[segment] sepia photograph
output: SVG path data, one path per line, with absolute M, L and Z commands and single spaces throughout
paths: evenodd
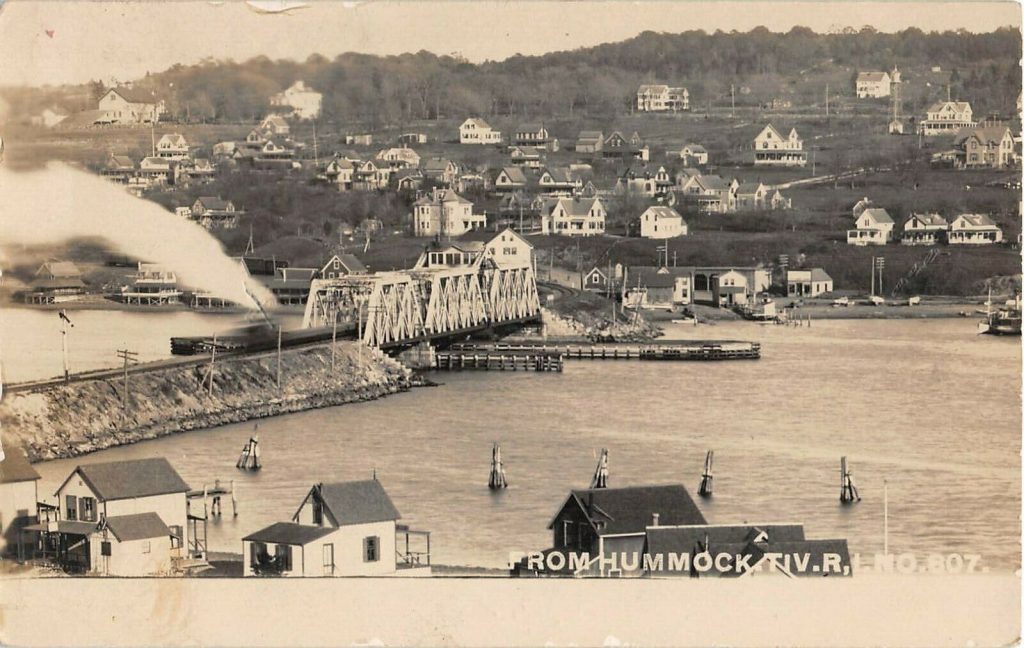
M 777 2 L 765 0 L 314 1 L 250 0 L 155 2 L 0 0 L 0 644 L 16 646 L 570 646 L 1005 646 L 1021 641 L 1022 5 L 1012 1 Z

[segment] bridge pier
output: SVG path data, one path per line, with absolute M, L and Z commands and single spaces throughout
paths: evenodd
M 404 365 L 412 369 L 422 370 L 435 368 L 436 356 L 435 348 L 431 345 L 429 341 L 425 341 L 402 351 L 397 355 L 397 359 Z

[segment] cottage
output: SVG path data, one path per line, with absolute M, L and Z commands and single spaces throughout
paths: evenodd
M 455 183 L 459 176 L 460 168 L 458 164 L 450 159 L 446 158 L 433 157 L 423 161 L 422 166 L 422 170 L 424 177 L 430 180 L 450 187 Z
M 695 206 L 697 210 L 703 213 L 730 213 L 736 211 L 736 198 L 740 183 L 735 179 L 728 181 L 717 175 L 702 175 L 701 174 L 686 177 L 681 192 L 685 201 Z
M 587 130 L 589 131 L 581 131 L 578 136 L 575 147 L 576 152 L 583 153 L 598 153 L 602 151 L 604 140 L 603 132 L 599 131 Z
M 855 204 L 852 209 L 852 215 L 855 220 L 860 217 L 863 211 L 873 206 L 873 202 L 868 197 L 864 197 Z
M 299 119 L 315 119 L 320 115 L 322 100 L 322 94 L 306 86 L 304 81 L 298 80 L 285 90 L 270 97 L 270 104 L 279 107 L 291 107 L 293 110 L 291 115 Z
M 673 184 L 672 179 L 663 165 L 656 168 L 645 165 L 635 165 L 626 168 L 620 173 L 616 183 L 616 193 L 630 193 L 643 195 L 648 197 L 663 196 L 669 193 Z
M 949 227 L 948 221 L 937 213 L 915 213 L 905 222 L 900 243 L 907 246 L 924 245 L 932 245 L 945 240 Z
M 736 192 L 736 208 L 739 210 L 758 210 L 765 209 L 768 201 L 770 188 L 761 182 L 746 182 L 738 185 Z
M 402 517 L 381 484 L 375 480 L 314 484 L 289 522 L 279 522 L 243 537 L 244 576 L 327 577 L 350 576 L 392 576 L 401 570 L 402 575 L 430 575 L 430 544 L 428 532 L 413 530 L 396 522 Z M 414 551 L 410 543 L 411 536 L 426 540 L 423 550 Z
M 21 448 L 9 443 L 3 447 L 3 454 L 0 460 L 0 554 L 22 553 L 23 532 L 26 526 L 37 522 L 38 484 L 40 476 L 31 465 Z
M 961 214 L 951 223 L 948 235 L 948 241 L 950 245 L 987 245 L 1001 242 L 1003 238 L 1003 232 L 987 214 Z
M 152 185 L 172 185 L 176 184 L 179 174 L 179 166 L 176 160 L 152 156 L 141 159 L 138 175 L 146 180 Z
M 493 183 L 495 191 L 500 192 L 520 191 L 526 188 L 528 181 L 524 172 L 518 167 L 510 166 L 512 167 L 504 167 L 497 172 Z
M 627 269 L 622 278 L 622 300 L 624 305 L 633 308 L 674 310 L 681 306 L 693 304 L 693 269 L 689 267 L 644 266 L 634 266 Z
M 193 204 L 191 209 L 192 219 L 207 229 L 232 229 L 238 226 L 238 217 L 242 212 L 238 211 L 232 201 L 224 200 L 219 197 L 207 196 L 200 196 Z
M 509 148 L 509 155 L 511 163 L 515 166 L 533 169 L 537 169 L 541 168 L 544 157 L 542 148 L 514 146 Z
M 67 571 L 119 576 L 143 576 L 165 574 L 171 570 L 172 558 L 194 555 L 201 549 L 194 532 L 189 535 L 187 495 L 189 487 L 165 458 L 154 458 L 81 465 L 76 467 L 57 490 L 56 520 L 29 526 L 25 529 L 40 532 L 44 558 L 50 558 Z
M 1017 155 L 1013 135 L 1007 126 L 1001 124 L 972 128 L 963 129 L 957 133 L 954 139 L 954 146 L 957 150 L 955 165 L 960 168 L 1003 168 L 1013 165 L 1017 160 Z
M 709 158 L 708 151 L 702 146 L 698 144 L 686 144 L 679 152 L 679 157 L 685 166 L 704 166 L 708 164 Z
M 546 199 L 541 210 L 542 228 L 542 233 L 566 236 L 595 236 L 605 233 L 605 221 L 607 212 L 600 198 L 583 198 L 578 196 L 571 198 L 563 197 Z
M 792 297 L 815 297 L 833 291 L 834 285 L 833 280 L 823 268 L 811 268 L 809 269 L 797 269 L 787 270 L 786 276 L 787 296 Z
M 473 203 L 450 189 L 435 188 L 431 195 L 422 197 L 413 204 L 412 220 L 414 236 L 459 236 L 471 230 L 486 227 L 486 215 L 472 213 Z
M 497 144 L 501 142 L 501 135 L 500 131 L 494 130 L 485 120 L 478 118 L 472 117 L 467 119 L 460 125 L 459 132 L 459 142 L 462 144 Z
M 543 148 L 553 151 L 558 151 L 557 139 L 552 138 L 549 132 L 546 128 L 543 123 L 528 123 L 517 126 L 513 139 L 513 144 L 520 146 Z
M 376 158 L 378 161 L 386 163 L 393 169 L 410 168 L 419 167 L 420 163 L 420 157 L 412 148 L 390 148 L 383 149 L 377 153 Z
M 803 141 L 799 136 L 795 128 L 791 128 L 788 135 L 784 136 L 772 125 L 768 123 L 754 139 L 754 165 L 786 166 L 806 166 L 807 155 L 803 148 Z
M 753 302 L 755 295 L 767 291 L 771 283 L 770 273 L 764 267 L 717 267 L 700 266 L 691 268 L 693 297 L 693 302 L 721 306 L 741 305 Z
M 884 245 L 893 239 L 894 222 L 885 209 L 870 207 L 863 210 L 856 220 L 856 229 L 848 230 L 847 235 L 848 244 L 861 246 L 870 245 Z
M 180 160 L 189 156 L 189 146 L 184 136 L 178 133 L 169 133 L 162 136 L 158 141 L 156 146 L 157 156 L 163 158 Z
M 324 279 L 333 279 L 353 275 L 362 275 L 367 273 L 367 268 L 359 259 L 352 254 L 346 253 L 334 254 L 322 267 L 319 272 L 319 276 Z
M 883 71 L 867 71 L 858 73 L 855 84 L 856 96 L 859 98 L 882 98 L 890 96 L 890 92 L 892 80 L 887 72 Z
M 407 168 L 394 171 L 391 175 L 391 182 L 394 188 L 400 192 L 413 193 L 420 189 L 426 179 L 423 174 L 418 168 Z
M 972 128 L 977 125 L 973 118 L 973 112 L 969 102 L 951 101 L 941 101 L 931 105 L 926 112 L 926 119 L 921 121 L 918 128 L 920 133 L 926 136 L 943 135 L 952 135 L 965 128 Z
M 420 269 L 435 267 L 448 267 L 474 264 L 480 256 L 498 268 L 533 266 L 533 246 L 521 235 L 508 226 L 498 232 L 475 230 L 467 233 L 450 243 L 433 245 L 424 251 L 414 267 Z
M 264 118 L 259 127 L 260 130 L 272 136 L 288 136 L 290 133 L 290 126 L 283 116 L 276 114 L 270 114 Z
M 651 84 L 645 84 L 638 87 L 636 109 L 641 112 L 660 112 L 689 110 L 689 94 L 687 89 L 683 87 L 671 87 L 667 85 Z
M 688 232 L 688 227 L 682 217 L 675 209 L 665 206 L 650 206 L 640 215 L 640 237 L 651 239 L 665 239 L 686 236 Z
M 129 179 L 134 176 L 136 169 L 134 162 L 128 156 L 111 154 L 106 161 L 102 170 L 102 175 L 115 182 L 122 184 L 128 183 Z
M 591 270 L 584 275 L 582 281 L 582 288 L 587 291 L 606 294 L 610 297 L 619 293 L 619 287 L 621 275 L 617 276 L 611 273 L 609 270 L 594 266 Z M 621 265 L 619 268 L 621 273 Z
M 385 189 L 389 186 L 390 178 L 392 172 L 390 167 L 386 165 L 379 165 L 372 160 L 361 161 L 356 163 L 353 175 L 353 189 L 359 191 L 372 191 Z
M 450 268 L 474 265 L 486 252 L 485 242 L 479 238 L 470 235 L 448 242 L 442 242 L 435 239 L 428 244 L 412 268 L 416 270 Z M 489 236 L 492 233 L 483 233 Z
M 354 179 L 356 167 L 362 162 L 343 157 L 331 160 L 325 167 L 323 175 L 328 182 L 332 183 L 337 187 L 339 191 L 349 191 L 354 189 Z
M 30 290 L 26 295 L 26 300 L 33 303 L 56 303 L 74 300 L 85 291 L 86 285 L 82 278 L 82 274 L 74 263 L 66 261 L 47 261 L 38 268 L 31 283 Z
M 603 156 L 609 158 L 620 158 L 631 157 L 645 161 L 649 160 L 649 149 L 644 143 L 636 131 L 628 138 L 624 137 L 620 131 L 614 131 L 605 139 L 602 149 Z
M 154 93 L 139 89 L 122 87 L 108 89 L 103 96 L 99 99 L 97 107 L 103 116 L 102 121 L 106 123 L 121 124 L 136 124 L 153 123 L 159 120 L 160 116 L 164 110 L 164 102 L 157 99 Z

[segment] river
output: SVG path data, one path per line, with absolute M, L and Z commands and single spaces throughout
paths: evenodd
M 369 478 L 375 471 L 410 526 L 431 531 L 435 563 L 501 567 L 510 553 L 549 547 L 547 525 L 571 488 L 587 486 L 600 447 L 610 449 L 610 485 L 682 482 L 695 494 L 705 450 L 715 450 L 715 494 L 698 503 L 711 523 L 802 521 L 810 538 L 846 537 L 853 552 L 871 554 L 883 548 L 883 482 L 888 483 L 890 552 L 979 554 L 984 567 L 1010 571 L 1020 566 L 1021 340 L 976 336 L 973 319 L 819 321 L 809 328 L 762 326 L 740 322 L 706 326 L 666 325 L 668 337 L 760 340 L 762 360 L 715 363 L 568 362 L 564 373 L 438 373 L 432 377 L 444 386 L 417 390 L 378 401 L 288 415 L 259 422 L 264 469 L 255 475 L 235 471 L 234 462 L 253 425 L 229 425 L 37 465 L 44 478 L 39 493 L 47 497 L 77 463 L 165 455 L 194 488 L 216 478 L 237 480 L 240 513 L 210 524 L 210 549 L 241 552 L 241 537 L 272 522 L 289 519 L 312 482 Z M 196 333 L 216 319 L 184 313 L 150 329 L 124 313 L 89 314 L 102 320 L 108 344 L 151 336 L 139 350 L 165 346 L 167 332 Z M 31 317 L 57 318 L 51 313 L 35 313 L 4 329 L 4 359 L 17 368 L 32 351 L 18 339 Z M 501 441 L 510 487 L 496 495 L 485 488 L 492 441 Z M 862 501 L 848 507 L 839 504 L 839 458 L 848 455 Z

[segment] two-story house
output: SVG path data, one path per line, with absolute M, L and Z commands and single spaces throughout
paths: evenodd
M 264 118 L 259 127 L 260 130 L 267 133 L 272 136 L 284 137 L 290 135 L 290 126 L 283 116 L 276 114 L 270 114 Z
M 433 157 L 427 159 L 422 162 L 422 170 L 424 177 L 434 182 L 450 187 L 455 183 L 459 176 L 460 168 L 458 164 L 450 159 L 446 158 Z
M 322 94 L 306 86 L 304 80 L 298 80 L 285 90 L 270 97 L 270 104 L 279 107 L 289 107 L 293 108 L 292 116 L 299 119 L 316 119 L 320 114 L 322 102 Z
M 459 142 L 462 144 L 481 144 L 483 145 L 500 143 L 502 139 L 501 132 L 494 129 L 483 119 L 475 117 L 471 117 L 466 119 L 459 127 Z
M 687 176 L 680 190 L 684 201 L 694 205 L 698 211 L 705 213 L 730 213 L 736 211 L 736 197 L 739 187 L 739 183 L 735 178 L 730 181 L 716 175 L 698 175 Z
M 134 124 L 153 123 L 159 121 L 160 116 L 164 110 L 164 102 L 156 98 L 154 93 L 140 89 L 124 87 L 108 89 L 98 101 L 97 109 L 105 115 L 104 121 L 117 124 Z
M 486 216 L 482 214 L 473 214 L 473 203 L 450 189 L 435 188 L 429 196 L 422 197 L 413 204 L 412 221 L 414 236 L 420 237 L 431 236 L 459 236 L 471 230 L 486 227 Z
M 345 157 L 332 159 L 325 167 L 323 174 L 325 179 L 336 186 L 339 191 L 349 191 L 354 189 L 354 178 L 356 165 L 360 163 L 358 160 L 352 160 Z
M 972 128 L 977 124 L 973 119 L 973 112 L 969 102 L 953 101 L 941 101 L 933 104 L 926 110 L 926 119 L 921 121 L 918 127 L 920 133 L 926 136 L 942 135 L 946 134 L 951 135 L 964 128 Z
M 685 166 L 704 166 L 708 164 L 709 160 L 709 154 L 705 147 L 698 144 L 691 143 L 682 147 L 679 152 L 679 158 Z
M 795 269 L 787 270 L 786 275 L 787 296 L 792 297 L 816 297 L 822 294 L 832 292 L 834 288 L 834 281 L 823 268 L 808 268 L 806 269 Z
M 625 158 L 630 157 L 645 161 L 649 160 L 649 148 L 636 131 L 628 138 L 618 131 L 614 131 L 605 139 L 602 148 L 602 155 L 607 158 Z
M 795 128 L 791 128 L 788 135 L 784 136 L 771 124 L 767 124 L 754 139 L 754 165 L 786 166 L 805 166 L 807 161 L 807 155 L 804 150 L 803 141 L 799 136 Z
M 189 146 L 184 136 L 178 133 L 169 133 L 163 135 L 158 141 L 156 146 L 157 156 L 162 158 L 175 159 L 180 159 L 187 158 L 189 154 Z
M 954 139 L 954 146 L 957 150 L 955 165 L 960 168 L 1004 168 L 1012 165 L 1018 160 L 1013 136 L 1011 130 L 1006 125 L 991 125 L 981 127 L 965 129 L 958 132 Z
M 229 229 L 237 227 L 240 213 L 232 201 L 223 199 L 218 196 L 200 196 L 193 204 L 191 210 L 192 218 L 208 229 L 214 229 L 218 228 Z
M 0 461 L 0 554 L 5 555 L 23 551 L 24 530 L 27 526 L 37 522 L 38 483 L 40 476 L 30 463 L 21 448 L 8 443 L 3 446 L 3 457 Z
M 541 210 L 542 228 L 542 233 L 566 236 L 595 236 L 605 233 L 606 209 L 600 198 L 585 198 L 577 196 L 570 198 L 565 197 L 545 199 Z
M 855 229 L 847 230 L 847 244 L 860 246 L 873 245 L 885 245 L 893 239 L 893 231 L 895 223 L 884 208 L 869 207 L 862 210 L 855 222 Z
M 554 139 L 546 127 L 543 123 L 526 123 L 518 126 L 515 130 L 512 143 L 517 146 L 543 148 L 552 151 L 558 151 L 557 139 Z
M 44 557 L 51 558 L 68 571 L 120 576 L 143 576 L 169 573 L 174 557 L 185 556 L 189 547 L 187 494 L 190 488 L 165 458 L 153 458 L 78 465 L 55 492 L 57 500 L 56 519 L 29 526 L 25 529 L 40 532 Z
M 673 180 L 664 166 L 652 167 L 645 165 L 634 165 L 626 168 L 620 172 L 616 184 L 616 192 L 623 194 L 634 194 L 643 195 L 648 197 L 663 196 L 669 193 L 673 185 Z
M 576 152 L 581 153 L 598 153 L 602 151 L 604 140 L 604 136 L 601 131 L 591 130 L 580 131 L 577 139 L 575 147 Z
M 886 71 L 864 71 L 857 74 L 855 85 L 856 96 L 859 98 L 882 98 L 890 96 L 892 79 Z
M 505 192 L 520 191 L 526 188 L 528 183 L 528 179 L 521 168 L 512 166 L 502 168 L 494 175 L 493 187 L 496 192 Z
M 639 86 L 636 95 L 636 109 L 641 112 L 653 112 L 682 111 L 689 110 L 689 94 L 687 89 L 683 87 L 672 87 L 661 84 L 646 84 Z
M 948 239 L 949 245 L 988 245 L 998 243 L 1003 240 L 1003 233 L 996 223 L 986 214 L 961 214 L 950 224 Z
M 538 184 L 542 193 L 549 195 L 559 195 L 568 196 L 573 195 L 581 191 L 583 187 L 583 183 L 581 179 L 573 174 L 567 167 L 557 167 L 549 166 L 543 168 L 538 179 Z
M 383 149 L 377 153 L 376 160 L 387 165 L 394 170 L 405 168 L 410 168 L 419 167 L 420 163 L 420 156 L 413 149 L 403 147 L 401 148 L 393 148 Z
M 688 235 L 688 226 L 681 216 L 675 209 L 665 206 L 650 206 L 640 215 L 640 236 L 649 239 L 665 239 Z
M 279 522 L 243 537 L 244 576 L 325 577 L 355 576 L 430 575 L 430 541 L 428 532 L 416 531 L 397 523 L 401 516 L 385 490 L 377 480 L 314 484 L 307 493 L 290 522 Z M 409 543 L 414 536 L 426 541 L 419 549 Z

